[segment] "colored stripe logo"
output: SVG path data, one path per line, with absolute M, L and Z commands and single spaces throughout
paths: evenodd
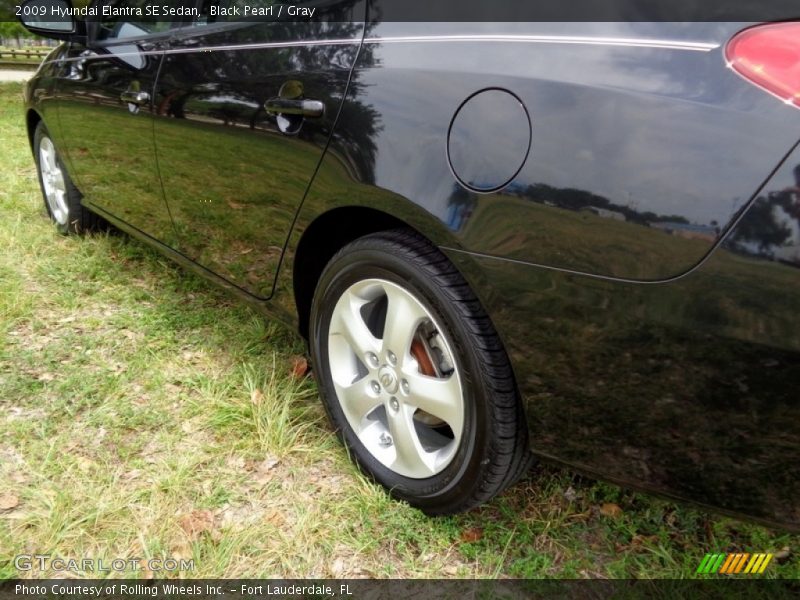
M 763 574 L 774 555 L 770 553 L 758 553 L 754 554 L 744 553 L 711 553 L 705 555 L 695 573 L 700 574 Z

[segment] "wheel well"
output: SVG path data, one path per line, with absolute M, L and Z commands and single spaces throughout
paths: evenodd
M 41 120 L 41 116 L 34 110 L 32 109 L 27 111 L 26 117 L 27 129 L 29 141 L 31 148 L 33 148 L 33 140 L 36 127 Z
M 312 222 L 303 234 L 296 251 L 293 268 L 293 281 L 300 333 L 307 338 L 312 299 L 319 278 L 330 259 L 344 246 L 358 238 L 373 233 L 401 227 L 409 227 L 407 223 L 378 210 L 361 207 L 343 207 L 325 213 Z

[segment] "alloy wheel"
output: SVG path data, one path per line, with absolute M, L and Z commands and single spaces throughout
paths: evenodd
M 65 178 L 63 172 L 58 163 L 57 153 L 53 144 L 49 137 L 42 137 L 39 146 L 39 162 L 45 197 L 50 211 L 55 221 L 60 225 L 65 225 L 69 217 L 69 211 L 67 203 Z
M 461 378 L 450 344 L 438 321 L 417 297 L 407 289 L 395 283 L 380 279 L 366 279 L 351 285 L 339 298 L 333 310 L 328 336 L 329 365 L 337 397 L 350 426 L 369 453 L 385 466 L 400 475 L 420 480 L 438 474 L 449 465 L 456 453 L 463 434 L 465 409 Z

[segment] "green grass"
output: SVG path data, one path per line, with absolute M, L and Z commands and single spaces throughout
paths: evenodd
M 58 236 L 44 215 L 23 123 L 19 84 L 0 85 L 0 364 L 0 493 L 17 496 L 19 505 L 0 512 L 0 577 L 48 575 L 16 572 L 12 559 L 19 554 L 51 554 L 66 558 L 178 557 L 195 560 L 195 570 L 170 574 L 179 576 L 382 577 L 691 577 L 705 552 L 744 551 L 765 552 L 798 547 L 798 538 L 582 478 L 556 468 L 539 466 L 518 486 L 479 510 L 457 517 L 432 519 L 395 500 L 359 475 L 330 431 L 311 380 L 290 378 L 291 357 L 304 351 L 299 340 L 142 244 L 122 235 Z M 798 577 L 800 571 L 792 557 L 772 564 L 768 576 Z M 600 509 L 611 502 L 622 510 L 616 517 L 604 516 Z

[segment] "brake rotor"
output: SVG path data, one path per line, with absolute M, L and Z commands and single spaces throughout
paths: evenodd
M 418 364 L 420 373 L 427 376 L 436 377 L 437 373 L 430 352 L 425 343 L 421 340 L 419 336 L 415 336 L 410 347 L 410 352 Z

